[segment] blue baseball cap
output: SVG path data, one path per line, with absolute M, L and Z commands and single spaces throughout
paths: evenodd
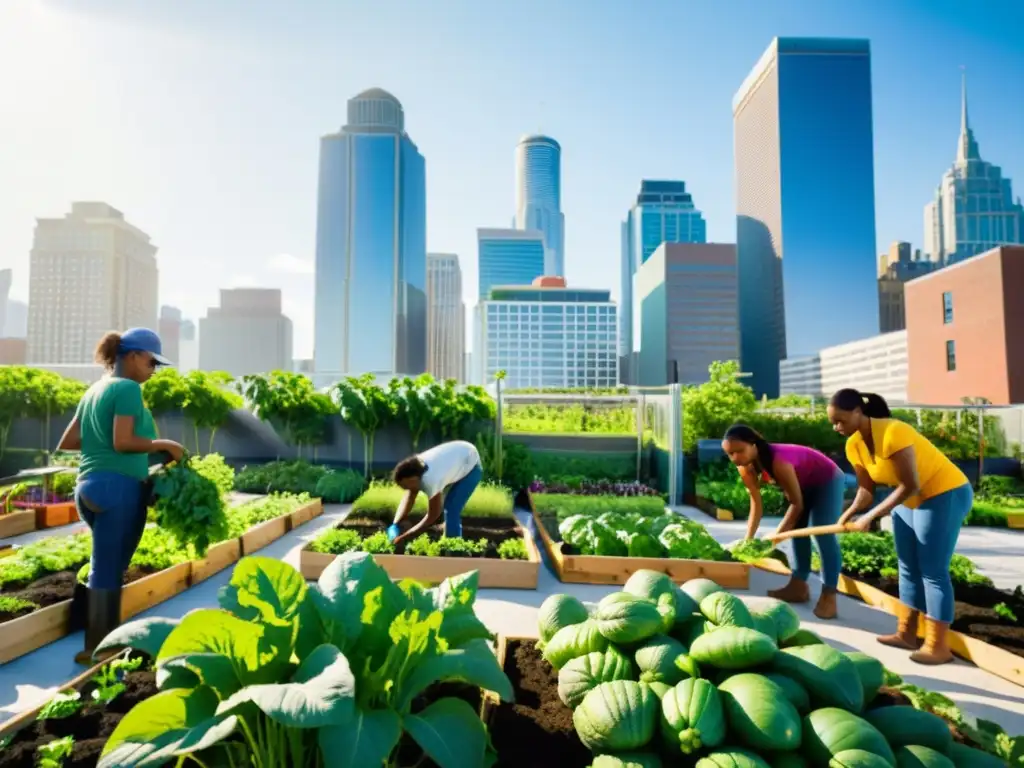
M 162 355 L 162 344 L 158 334 L 148 328 L 132 328 L 122 333 L 118 353 L 123 354 L 134 352 L 145 352 L 151 354 L 156 363 L 163 366 L 173 365 L 173 363 Z

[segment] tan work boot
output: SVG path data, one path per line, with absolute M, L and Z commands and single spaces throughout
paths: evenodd
M 954 658 L 948 644 L 948 636 L 949 624 L 925 617 L 925 639 L 923 647 L 910 655 L 911 660 L 917 663 L 927 665 L 939 665 L 951 662 Z
M 918 624 L 920 615 L 918 611 L 901 603 L 899 604 L 898 625 L 896 633 L 888 635 L 882 635 L 877 638 L 878 642 L 887 646 L 909 650 L 915 650 L 922 645 L 918 637 Z
M 790 581 L 783 588 L 767 591 L 768 596 L 788 603 L 805 603 L 810 601 L 810 590 L 807 582 L 791 577 Z
M 836 618 L 838 613 L 837 602 L 837 592 L 836 588 L 832 587 L 823 586 L 817 604 L 813 611 L 814 615 L 820 619 L 827 620 L 831 620 Z

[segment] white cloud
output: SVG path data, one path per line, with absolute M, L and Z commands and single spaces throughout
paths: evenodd
M 314 267 L 313 263 L 288 253 L 282 253 L 274 256 L 268 261 L 268 270 L 275 272 L 294 274 L 311 275 L 314 271 Z
M 226 287 L 231 288 L 251 288 L 260 287 L 257 281 L 252 275 L 246 274 L 235 274 L 230 277 Z

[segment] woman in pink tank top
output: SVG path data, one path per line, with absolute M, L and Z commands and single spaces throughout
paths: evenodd
M 760 433 L 745 424 L 735 424 L 727 430 L 722 442 L 723 451 L 738 468 L 751 499 L 747 533 L 748 540 L 755 536 L 763 514 L 760 486 L 762 482 L 775 483 L 780 487 L 790 506 L 775 531 L 779 533 L 800 527 L 836 524 L 841 514 L 845 485 L 844 473 L 830 458 L 815 449 L 798 445 L 768 443 Z M 840 549 L 835 534 L 814 537 L 821 559 L 821 576 L 823 587 L 814 612 L 820 619 L 832 619 L 837 615 L 837 585 L 842 562 Z M 801 603 L 810 601 L 809 575 L 811 568 L 811 543 L 808 537 L 792 539 L 795 561 L 789 583 L 781 589 L 768 591 L 769 596 L 792 603 Z

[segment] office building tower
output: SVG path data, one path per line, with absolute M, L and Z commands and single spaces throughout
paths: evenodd
M 954 164 L 943 176 L 933 201 L 927 204 L 924 211 L 924 249 L 930 260 L 945 264 L 954 263 L 1002 245 L 1024 244 L 1024 209 L 1019 198 L 1014 204 L 1010 179 L 1002 177 L 1001 168 L 982 160 L 978 144 L 969 123 L 965 78 L 961 95 L 961 124 Z
M 426 297 L 426 188 L 424 159 L 405 130 L 404 113 L 398 99 L 380 88 L 369 89 L 348 101 L 347 123 L 339 132 L 321 138 L 316 249 L 314 356 L 317 379 L 328 385 L 345 375 L 374 374 L 419 374 L 426 370 L 427 326 Z
M 908 377 L 908 363 L 907 332 L 902 330 L 877 335 L 867 338 L 825 348 L 814 354 L 797 358 L 791 358 L 780 362 L 780 391 L 782 395 L 801 395 L 824 399 L 830 398 L 839 389 L 850 387 L 861 391 L 881 394 L 889 403 L 898 404 L 907 403 Z
M 870 50 L 867 40 L 799 38 L 776 38 L 742 85 L 733 101 L 741 353 L 741 364 L 757 394 L 775 395 L 779 389 L 779 360 L 815 352 L 820 348 L 877 334 L 877 299 Z M 841 290 L 842 307 L 858 307 L 856 312 L 837 307 L 836 296 Z
M 687 191 L 684 181 L 643 180 L 638 195 L 621 226 L 620 297 L 619 341 L 620 373 L 623 383 L 635 383 L 635 376 L 630 372 L 635 365 L 630 353 L 634 350 L 632 301 L 633 293 L 633 278 L 638 269 L 662 243 L 706 243 L 706 222 Z
M 20 301 L 9 299 L 7 303 L 6 319 L 4 333 L 7 338 L 18 338 L 23 339 L 27 338 L 28 318 L 28 305 Z
M 2 269 L 0 272 L 0 338 L 7 337 L 6 322 L 8 311 L 9 292 L 13 281 L 13 274 L 11 269 Z
M 617 356 L 617 312 L 609 291 L 567 288 L 564 278 L 542 276 L 528 286 L 496 286 L 489 297 L 478 304 L 474 312 L 474 383 L 485 384 L 491 382 L 499 371 L 505 371 L 504 385 L 507 389 L 563 387 L 612 387 L 618 383 Z
M 38 218 L 30 260 L 27 358 L 33 364 L 92 364 L 97 341 L 108 331 L 141 326 L 156 330 L 158 274 L 156 250 L 148 235 L 126 221 L 122 212 L 102 202 L 74 202 L 70 213 L 59 219 Z
M 730 244 L 662 243 L 638 269 L 633 282 L 634 293 L 636 378 L 633 383 L 644 386 L 656 386 L 670 383 L 699 384 L 707 381 L 709 366 L 716 361 L 738 360 L 739 354 L 736 257 L 735 245 Z
M 427 371 L 439 380 L 454 379 L 460 382 L 464 381 L 463 361 L 465 350 L 465 305 L 462 299 L 462 275 L 457 254 L 429 253 L 427 257 L 428 356 Z
M 516 202 L 515 229 L 542 232 L 545 250 L 543 274 L 551 276 L 565 276 L 564 250 L 564 216 L 561 210 L 561 148 L 558 142 L 549 137 L 541 135 L 531 135 L 522 137 L 516 148 Z
M 181 309 L 165 305 L 160 308 L 158 332 L 160 336 L 163 350 L 163 355 L 176 364 L 180 358 L 180 349 L 182 318 Z
M 182 319 L 179 331 L 179 357 L 175 361 L 177 370 L 182 374 L 199 369 L 199 342 L 195 323 L 188 319 Z
M 534 279 L 544 275 L 545 248 L 542 233 L 538 231 L 511 229 L 485 229 L 477 229 L 478 255 L 478 297 L 482 300 L 487 298 L 492 287 L 508 285 L 530 285 Z
M 249 374 L 262 374 L 277 370 L 291 370 L 293 361 L 292 349 L 293 337 L 292 321 L 282 313 L 282 295 L 280 289 L 242 288 L 220 291 L 220 306 L 208 308 L 207 318 L 201 318 L 199 326 L 199 369 L 206 371 L 225 371 L 236 378 Z
M 936 263 L 922 258 L 920 251 L 911 252 L 911 246 L 908 242 L 896 241 L 890 247 L 887 253 L 879 256 L 878 287 L 879 313 L 879 330 L 883 334 L 905 329 L 904 283 L 928 273 L 936 267 Z

